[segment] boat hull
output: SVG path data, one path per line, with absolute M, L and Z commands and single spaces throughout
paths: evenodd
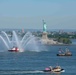
M 7 50 L 10 52 L 20 52 L 17 50 Z
M 63 69 L 62 69 L 58 71 L 50 70 L 43 70 L 43 72 L 61 72 L 65 70 Z
M 72 56 L 72 54 L 57 54 L 57 56 Z

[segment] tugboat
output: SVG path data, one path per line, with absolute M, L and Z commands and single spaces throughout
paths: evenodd
M 47 72 L 52 72 L 54 73 L 57 72 L 55 73 L 62 72 L 66 71 L 59 66 L 54 67 L 54 68 L 51 66 L 47 67 L 49 68 L 44 68 L 46 69 L 42 71 Z
M 65 52 L 61 50 L 60 52 L 59 50 L 59 54 L 56 55 L 59 56 L 72 56 L 72 54 L 69 50 L 69 48 L 68 50 L 67 47 Z
M 19 48 L 17 47 L 13 47 L 13 48 L 7 51 L 11 52 L 19 52 Z
M 63 54 L 57 54 L 57 56 L 72 56 L 72 54 L 70 53 L 67 53 Z

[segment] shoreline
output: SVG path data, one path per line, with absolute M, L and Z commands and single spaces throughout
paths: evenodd
M 76 46 L 76 44 L 43 44 L 46 45 L 57 46 Z

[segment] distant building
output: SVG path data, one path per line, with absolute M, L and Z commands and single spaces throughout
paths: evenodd
M 23 34 L 25 32 L 23 28 L 22 31 Z

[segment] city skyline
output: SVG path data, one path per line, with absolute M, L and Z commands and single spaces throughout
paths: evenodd
M 47 29 L 76 29 L 76 9 L 75 11 L 76 5 L 76 0 L 63 0 L 65 1 L 57 0 L 0 0 L 0 29 L 4 28 L 15 29 L 19 29 L 17 28 L 22 29 L 22 28 L 27 29 L 42 29 L 43 24 L 42 23 L 43 18 L 44 20 L 45 21 L 47 25 Z

